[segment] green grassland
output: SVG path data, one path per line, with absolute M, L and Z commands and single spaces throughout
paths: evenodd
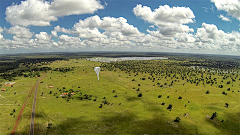
M 236 78 L 236 81 L 229 85 L 225 85 L 230 79 L 223 80 L 224 88 L 217 88 L 218 84 L 208 85 L 190 83 L 185 80 L 177 79 L 171 77 L 159 76 L 154 76 L 159 78 L 153 82 L 151 79 L 147 79 L 148 77 L 153 78 L 147 73 L 140 73 L 126 72 L 116 68 L 109 70 L 103 67 L 100 73 L 100 80 L 98 81 L 95 73 L 92 69 L 96 66 L 101 66 L 101 63 L 75 59 L 68 61 L 59 61 L 52 63 L 53 68 L 64 67 L 73 67 L 75 70 L 64 73 L 56 71 L 49 72 L 47 76 L 43 79 L 38 92 L 37 109 L 37 116 L 35 120 L 35 132 L 39 134 L 235 134 L 239 133 L 239 85 L 239 78 Z M 60 93 L 73 91 L 77 94 L 67 98 L 59 97 Z M 218 112 L 218 116 L 213 120 L 209 119 L 214 112 Z M 211 77 L 220 81 L 221 76 L 211 74 Z M 157 61 L 151 61 L 148 65 L 153 67 Z M 177 116 L 182 120 L 178 123 L 174 121 Z M 172 67 L 175 65 L 173 61 L 162 60 L 166 63 L 173 62 Z M 168 83 L 160 88 L 157 83 L 163 84 Z M 221 91 L 226 91 L 229 95 L 223 95 Z M 167 109 L 169 104 L 173 105 L 172 109 Z M 229 103 L 229 108 L 224 107 L 225 103 Z M 138 97 L 138 93 L 142 93 L 142 97 Z M 86 93 L 90 97 L 84 99 Z M 174 81 L 173 85 L 169 86 L 173 79 Z M 205 94 L 208 89 L 211 94 Z M 48 123 L 53 125 L 48 129 Z M 147 80 L 141 80 L 144 76 Z M 49 88 L 52 84 L 55 88 Z M 180 95 L 183 99 L 177 99 Z M 229 87 L 231 91 L 225 90 Z M 159 94 L 163 97 L 158 98 Z M 205 73 L 204 76 L 210 76 Z M 180 78 L 179 74 L 175 75 Z M 53 94 L 49 94 L 51 90 Z M 106 104 L 102 103 L 106 100 Z M 102 104 L 102 108 L 98 107 Z M 165 105 L 160 104 L 165 103 Z
M 68 60 L 56 61 L 49 65 L 53 70 L 48 72 L 39 85 L 37 100 L 35 123 L 35 134 L 47 134 L 52 135 L 67 134 L 71 135 L 88 134 L 210 134 L 239 134 L 240 124 L 240 104 L 239 106 L 240 98 L 240 82 L 238 73 L 214 73 L 210 71 L 203 71 L 202 69 L 194 70 L 180 64 L 188 61 L 163 60 L 135 61 L 105 63 L 89 61 L 82 59 L 72 59 Z M 38 78 L 22 78 L 18 77 L 13 87 L 7 87 L 8 91 L 0 93 L 5 99 L 0 98 L 0 102 L 7 104 L 15 104 L 12 106 L 0 106 L 1 113 L 0 118 L 1 121 L 6 121 L 6 123 L 0 125 L 0 134 L 9 134 L 13 128 L 17 115 L 22 107 L 17 105 L 23 103 L 28 93 Z M 32 98 L 30 97 L 29 102 L 25 109 L 18 129 L 16 134 L 29 134 L 29 128 Z M 97 66 L 101 66 L 100 77 L 99 82 L 93 69 Z M 63 93 L 71 93 L 72 91 L 75 95 L 63 97 L 59 96 Z M 13 108 L 16 108 L 15 118 L 10 114 Z M 217 117 L 212 120 L 210 118 L 214 112 L 218 113 Z M 60 70 L 67 67 L 71 71 L 65 72 L 60 72 Z M 177 117 L 181 118 L 180 122 L 173 122 Z M 173 109 L 166 109 L 170 103 Z M 228 95 L 221 94 L 224 90 Z M 229 104 L 228 108 L 225 107 L 225 103 Z M 16 96 L 12 93 L 17 90 Z M 220 83 L 224 88 L 219 88 Z M 137 97 L 141 93 L 143 97 Z M 215 79 L 210 83 L 206 82 Z M 210 93 L 206 94 L 207 89 Z M 53 125 L 48 126 L 49 122 Z M 51 89 L 49 86 L 55 86 Z M 226 83 L 230 81 L 230 85 Z M 161 98 L 157 97 L 161 94 Z M 181 95 L 182 99 L 178 99 Z M 203 78 L 206 80 L 199 80 Z
M 9 134 L 13 128 L 16 120 L 24 102 L 31 89 L 35 83 L 37 79 L 38 78 L 27 78 L 19 77 L 14 80 L 16 83 L 12 86 L 14 87 L 8 86 L 4 86 L 5 80 L 2 80 L 1 84 L 2 84 L 1 90 L 2 88 L 6 89 L 6 91 L 0 91 L 0 122 L 1 120 L 0 129 L 0 135 Z M 30 121 L 28 117 L 30 117 L 30 110 L 32 102 L 32 97 L 29 97 L 29 99 L 27 103 L 20 123 L 18 127 L 18 131 L 22 130 L 26 128 L 29 128 L 29 125 Z M 15 112 L 13 112 L 13 109 L 15 109 Z M 12 115 L 9 114 L 13 113 L 12 114 Z

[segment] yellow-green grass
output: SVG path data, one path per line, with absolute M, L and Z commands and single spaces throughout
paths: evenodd
M 233 84 L 225 85 L 230 78 L 222 82 L 224 88 L 217 88 L 222 78 L 217 75 L 212 75 L 212 78 L 217 77 L 218 84 L 208 85 L 189 83 L 184 80 L 174 81 L 173 86 L 168 86 L 172 81 L 171 77 L 160 76 L 154 81 L 147 79 L 150 75 L 146 73 L 136 75 L 131 72 L 131 76 L 123 71 L 118 70 L 114 71 L 100 71 L 100 79 L 98 82 L 93 67 L 102 65 L 100 63 L 77 59 L 73 59 L 69 61 L 57 61 L 49 65 L 53 68 L 66 67 L 75 67 L 74 71 L 63 73 L 55 71 L 50 72 L 42 81 L 39 86 L 35 123 L 35 133 L 40 134 L 177 134 L 237 134 L 239 131 L 239 101 L 239 77 Z M 19 77 L 13 87 L 6 87 L 2 85 L 2 88 L 6 88 L 8 91 L 0 93 L 4 98 L 0 98 L 0 102 L 4 104 L 0 108 L 1 111 L 0 120 L 5 122 L 0 124 L 0 134 L 9 134 L 14 126 L 17 116 L 26 97 L 32 87 L 38 78 L 25 78 Z M 30 97 L 18 127 L 17 134 L 28 134 L 29 128 L 32 103 L 32 97 Z M 64 87 L 68 90 L 73 89 L 76 94 L 68 102 L 66 98 L 58 97 L 62 92 L 58 91 Z M 80 93 L 94 96 L 91 100 L 84 99 L 80 101 Z M 104 101 L 103 96 L 111 105 L 104 105 L 99 109 L 100 104 Z M 216 111 L 218 114 L 217 118 L 213 120 L 208 119 Z M 181 118 L 180 123 L 172 122 L 177 116 Z M 166 109 L 169 104 L 173 104 L 173 109 L 170 110 Z M 47 123 L 51 123 L 54 125 L 49 129 L 47 129 Z M 12 109 L 16 109 L 16 112 L 11 116 Z M 228 92 L 228 95 L 222 95 L 222 91 Z M 140 93 L 144 94 L 141 98 L 136 96 Z M 226 108 L 224 103 L 229 103 L 230 107 Z M 168 83 L 162 87 L 159 87 L 158 82 L 162 85 Z M 204 94 L 208 89 L 211 94 Z M 114 89 L 117 93 L 111 93 Z M 177 99 L 180 95 L 183 99 Z M 140 80 L 144 77 L 147 80 Z M 53 85 L 55 88 L 48 88 Z M 136 91 L 138 87 L 141 91 Z M 231 87 L 231 91 L 226 90 Z M 158 95 L 163 95 L 159 99 Z M 208 76 L 204 73 L 204 77 Z M 52 90 L 52 94 L 48 93 Z M 96 97 L 97 101 L 93 101 Z M 165 105 L 161 105 L 164 101 Z M 5 105 L 12 103 L 13 105 Z M 16 90 L 16 95 L 13 94 Z M 57 95 L 53 96 L 55 92 Z M 219 121 L 224 120 L 224 122 Z
M 199 84 L 198 86 L 182 80 L 174 82 L 172 86 L 168 86 L 172 81 L 170 77 L 164 78 L 154 81 L 147 79 L 150 74 L 140 74 L 134 77 L 134 73 L 128 74 L 119 70 L 115 71 L 100 71 L 100 80 L 98 81 L 95 73 L 93 70 L 94 66 L 99 66 L 101 63 L 75 59 L 68 61 L 60 61 L 54 62 L 51 66 L 55 68 L 60 67 L 75 67 L 75 70 L 65 73 L 53 71 L 45 77 L 39 87 L 35 125 L 35 132 L 41 134 L 177 134 L 235 134 L 239 132 L 239 93 L 238 91 L 239 81 L 234 82 L 233 86 L 228 86 L 236 92 L 227 91 L 228 85 L 226 85 L 227 79 L 223 83 L 225 88 L 218 88 L 217 84 L 207 85 Z M 76 94 L 68 102 L 66 98 L 55 98 L 60 95 L 59 89 L 63 89 L 64 86 L 66 90 L 73 89 Z M 90 100 L 84 99 L 80 101 L 79 93 L 91 95 L 95 97 Z M 108 102 L 114 105 L 104 105 L 101 109 L 99 107 L 103 100 L 104 96 Z M 219 115 L 213 120 L 208 119 L 215 111 Z M 180 123 L 172 122 L 177 116 L 181 118 Z M 157 81 L 161 84 L 168 83 L 168 85 L 161 87 L 157 86 Z M 173 109 L 170 110 L 166 109 L 169 104 L 173 104 Z M 47 123 L 53 123 L 51 128 L 47 130 Z M 221 91 L 226 91 L 229 95 L 223 95 Z M 136 96 L 140 93 L 144 94 L 141 98 Z M 229 103 L 229 108 L 224 107 L 225 103 Z M 208 89 L 211 94 L 204 94 Z M 54 88 L 49 88 L 48 85 L 54 85 Z M 219 77 L 216 75 L 212 75 L 212 78 Z M 143 76 L 147 80 L 140 80 Z M 97 101 L 92 100 L 97 96 Z M 180 95 L 183 99 L 177 99 Z M 140 91 L 135 90 L 140 87 Z M 116 93 L 111 92 L 116 89 Z M 163 95 L 159 99 L 158 95 Z M 48 93 L 52 90 L 52 94 Z M 164 101 L 165 105 L 161 105 Z M 57 95 L 53 96 L 55 92 Z M 41 95 L 43 91 L 43 97 Z M 118 97 L 114 97 L 116 94 Z M 224 120 L 224 122 L 219 121 Z
M 2 83 L 2 88 L 6 89 L 6 91 L 0 91 L 0 96 L 1 94 L 0 101 L 0 122 L 1 120 L 0 127 L 0 133 L 1 135 L 10 134 L 14 126 L 19 113 L 29 93 L 34 85 L 35 85 L 37 78 L 27 78 L 19 77 L 14 80 L 16 82 L 12 87 L 10 86 L 4 86 L 4 80 Z M 27 127 L 28 129 L 30 121 L 29 120 L 31 104 L 32 104 L 32 97 L 29 97 L 29 99 L 27 103 L 21 119 L 18 126 L 17 131 L 21 131 L 25 129 Z M 13 114 L 14 115 L 10 115 L 10 113 L 13 113 Z M 13 109 L 15 109 L 15 110 L 14 114 Z M 14 95 L 15 91 L 17 93 Z

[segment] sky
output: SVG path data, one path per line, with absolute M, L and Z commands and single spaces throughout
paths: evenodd
M 25 53 L 48 52 L 71 52 L 94 51 L 123 51 L 164 52 L 191 53 L 213 54 L 234 55 L 240 55 L 240 0 L 0 0 L 0 54 Z

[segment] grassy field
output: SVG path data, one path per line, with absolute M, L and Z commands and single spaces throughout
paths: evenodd
M 240 81 L 237 75 L 236 81 L 226 86 L 227 81 L 231 81 L 229 77 L 221 82 L 222 77 L 217 74 L 211 74 L 211 78 L 216 78 L 217 84 L 205 84 L 199 83 L 196 87 L 196 83 L 191 83 L 185 79 L 176 79 L 182 76 L 177 73 L 175 77 L 163 75 L 150 75 L 150 73 L 145 73 L 129 71 L 129 72 L 115 68 L 109 70 L 103 67 L 101 72 L 99 82 L 93 68 L 97 66 L 103 66 L 100 62 L 89 61 L 82 59 L 71 59 L 68 61 L 55 61 L 50 65 L 53 69 L 66 67 L 74 70 L 63 73 L 58 71 L 50 71 L 42 81 L 39 86 L 36 111 L 35 126 L 35 134 L 42 134 L 56 135 L 63 134 L 123 134 L 223 134 L 236 134 L 240 133 L 240 104 L 240 97 L 239 87 Z M 11 107 L 6 105 L 0 106 L 1 111 L 0 120 L 7 122 L 0 125 L 0 134 L 7 134 L 11 132 L 17 115 L 21 107 L 17 104 L 22 104 L 27 94 L 38 78 L 18 78 L 17 83 L 12 87 L 7 87 L 8 91 L 0 94 L 6 98 L 0 100 L 6 104 L 14 104 Z M 29 130 L 30 110 L 32 101 L 31 97 L 23 115 L 17 134 L 28 134 Z M 154 60 L 148 63 L 150 68 L 155 68 L 154 64 L 160 61 Z M 75 93 L 75 95 L 69 96 L 62 98 L 61 93 Z M 176 62 L 170 60 L 159 60 L 164 63 L 173 63 L 172 68 Z M 213 120 L 209 119 L 215 111 L 219 114 Z M 13 108 L 16 108 L 15 118 L 10 114 Z M 222 89 L 218 87 L 220 82 L 225 85 Z M 177 117 L 181 118 L 180 122 L 173 122 Z M 200 78 L 201 74 L 197 74 L 192 78 Z M 209 74 L 204 72 L 203 76 L 209 78 Z M 167 109 L 170 103 L 173 109 Z M 229 104 L 228 108 L 225 107 L 225 103 Z M 227 92 L 227 95 L 222 94 L 223 91 Z M 12 93 L 17 90 L 16 96 Z M 143 97 L 137 97 L 141 93 Z M 146 81 L 141 79 L 146 77 Z M 210 93 L 206 94 L 207 89 Z M 51 89 L 49 86 L 55 86 Z M 169 85 L 172 81 L 173 85 Z M 181 95 L 182 99 L 178 99 Z M 231 89 L 229 92 L 227 88 Z
M 4 86 L 5 81 L 4 79 L 1 83 L 2 85 L 1 89 L 6 89 L 6 91 L 0 91 L 0 117 L 1 124 L 0 125 L 0 134 L 2 135 L 9 134 L 13 128 L 15 124 L 15 122 L 27 96 L 31 90 L 37 79 L 38 78 L 26 78 L 20 77 L 13 81 L 17 82 L 12 86 L 14 87 L 8 86 Z M 18 131 L 21 131 L 29 127 L 30 119 L 29 121 L 30 114 L 30 110 L 32 102 L 32 97 L 29 97 L 29 99 L 27 103 L 20 123 L 18 127 Z M 13 112 L 13 109 L 15 109 L 15 112 Z
M 148 77 L 148 73 L 139 74 L 135 77 L 133 73 L 129 74 L 119 70 L 113 71 L 100 71 L 100 79 L 98 82 L 93 67 L 102 65 L 100 63 L 81 60 L 71 60 L 69 61 L 59 61 L 52 64 L 53 68 L 62 67 L 75 67 L 73 71 L 62 73 L 57 71 L 53 71 L 46 76 L 42 81 L 38 94 L 37 109 L 37 117 L 35 121 L 36 127 L 36 133 L 43 134 L 176 134 L 237 134 L 239 131 L 239 93 L 237 91 L 239 84 L 239 79 L 231 88 L 237 92 L 229 92 L 227 96 L 220 93 L 223 91 L 214 84 L 205 86 L 188 83 L 184 80 L 178 81 L 171 86 L 157 87 L 157 81 L 161 84 L 172 82 L 171 77 L 163 78 L 152 83 L 152 80 L 142 80 L 139 78 Z M 72 89 L 76 94 L 69 98 L 63 98 L 59 96 L 63 91 L 68 93 Z M 218 112 L 218 116 L 213 120 L 209 119 L 214 112 Z M 173 121 L 177 116 L 182 120 L 178 123 Z M 85 94 L 93 97 L 84 100 Z M 170 103 L 174 107 L 169 110 L 167 108 Z M 229 108 L 224 107 L 225 103 L 229 103 Z M 138 93 L 142 93 L 142 97 L 138 97 Z M 205 94 L 208 89 L 211 94 Z M 48 123 L 53 125 L 48 129 Z M 49 86 L 54 86 L 54 88 L 49 88 Z M 138 87 L 141 91 L 136 91 Z M 178 99 L 180 95 L 183 99 Z M 163 97 L 158 98 L 159 94 Z M 211 77 L 219 77 L 215 75 Z M 49 94 L 51 90 L 53 94 Z M 102 104 L 102 108 L 98 107 Z M 104 100 L 107 103 L 104 105 Z M 229 80 L 223 80 L 226 82 Z

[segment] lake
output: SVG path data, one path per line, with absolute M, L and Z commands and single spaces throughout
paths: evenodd
M 100 57 L 95 57 L 91 58 L 86 58 L 86 60 L 94 61 L 105 62 L 109 62 L 122 61 L 137 60 L 165 60 L 169 58 L 165 57 L 122 57 L 114 58 Z

